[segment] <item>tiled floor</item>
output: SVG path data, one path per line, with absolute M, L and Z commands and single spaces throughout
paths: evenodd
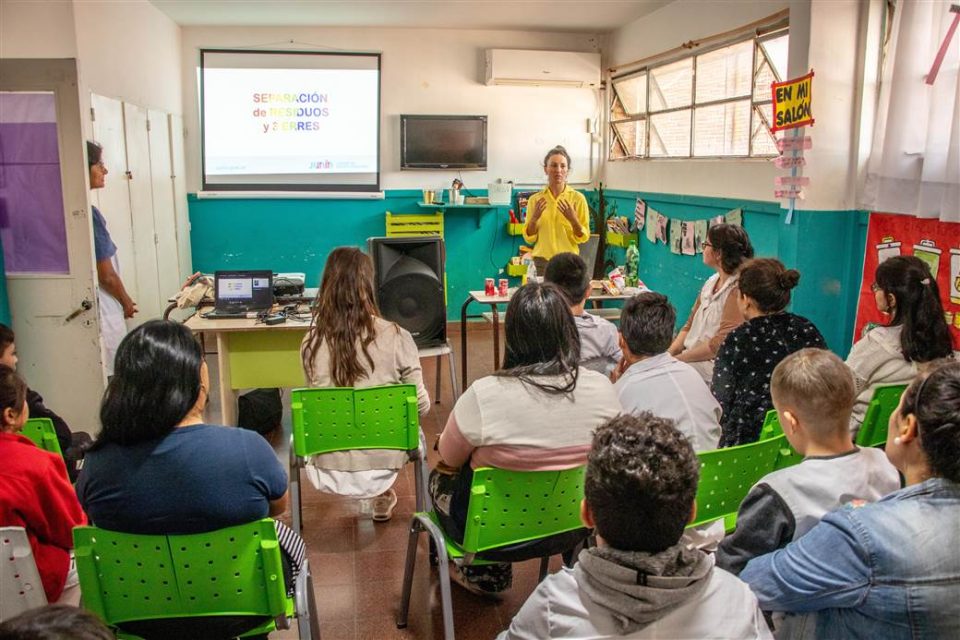
M 429 564 L 426 551 L 426 534 L 421 534 L 408 627 L 403 630 L 396 629 L 395 618 L 399 605 L 404 560 L 411 514 L 414 510 L 413 467 L 409 466 L 400 475 L 395 487 L 400 501 L 390 522 L 376 524 L 367 516 L 359 515 L 359 501 L 317 493 L 303 477 L 303 533 L 313 574 L 323 640 L 412 638 L 425 639 L 443 637 L 437 573 Z M 535 560 L 514 565 L 514 586 L 498 601 L 491 601 L 472 595 L 453 584 L 454 617 L 457 637 L 463 640 L 492 638 L 508 626 L 513 616 L 536 586 L 539 563 Z M 492 332 L 481 324 L 469 332 L 469 381 L 493 372 Z M 421 422 L 428 445 L 432 445 L 453 406 L 445 357 L 440 401 Z M 432 398 L 435 392 L 435 361 L 424 361 L 424 378 Z M 451 324 L 450 341 L 457 353 L 457 367 L 459 372 L 459 334 Z M 297 638 L 296 630 L 276 634 L 276 638 Z M 285 444 L 277 453 L 286 464 L 287 449 Z M 552 571 L 559 567 L 558 557 L 551 563 Z M 214 418 L 219 408 L 212 407 L 210 419 Z M 436 455 L 431 449 L 429 463 L 433 464 Z M 288 512 L 281 519 L 290 522 Z M 289 431 L 288 415 L 284 427 Z

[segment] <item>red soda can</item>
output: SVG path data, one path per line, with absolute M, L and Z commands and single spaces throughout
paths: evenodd
M 485 296 L 496 296 L 495 280 L 494 278 L 485 278 Z
M 500 297 L 508 297 L 508 279 L 502 277 L 499 281 L 499 285 L 498 292 Z

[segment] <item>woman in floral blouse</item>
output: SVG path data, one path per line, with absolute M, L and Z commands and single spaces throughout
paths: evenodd
M 713 393 L 722 406 L 720 448 L 750 443 L 758 440 L 766 412 L 772 407 L 769 388 L 770 378 L 776 365 L 789 354 L 807 347 L 826 348 L 825 341 L 816 327 L 807 319 L 784 310 L 790 302 L 790 292 L 798 283 L 801 275 L 796 270 L 788 269 L 777 259 L 762 258 L 749 261 L 740 271 L 738 305 L 746 321 L 728 335 L 717 353 L 712 384 Z

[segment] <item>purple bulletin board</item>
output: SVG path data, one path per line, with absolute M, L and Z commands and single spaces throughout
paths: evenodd
M 10 274 L 26 273 L 53 274 L 69 274 L 69 268 L 58 145 L 55 99 L 54 93 L 0 92 L 0 227 L 6 272 Z

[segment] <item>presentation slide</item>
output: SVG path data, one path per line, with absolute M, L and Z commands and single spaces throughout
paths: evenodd
M 202 57 L 202 105 L 204 189 L 270 189 L 379 190 L 379 56 L 205 51 Z

